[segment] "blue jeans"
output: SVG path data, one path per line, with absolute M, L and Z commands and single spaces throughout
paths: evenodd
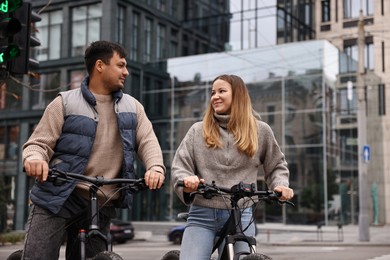
M 184 232 L 180 253 L 180 260 L 209 260 L 213 252 L 212 251 L 216 237 L 230 216 L 230 210 L 209 208 L 193 205 L 192 205 L 190 209 L 186 228 Z M 252 208 L 247 208 L 242 211 L 241 220 L 243 229 L 245 229 L 251 221 L 252 217 Z M 249 251 L 249 248 L 247 244 L 243 242 L 237 242 L 235 245 L 235 251 Z M 252 222 L 249 227 L 244 232 L 245 235 L 250 236 L 255 236 L 255 226 Z M 223 246 L 223 245 L 217 250 L 220 254 Z

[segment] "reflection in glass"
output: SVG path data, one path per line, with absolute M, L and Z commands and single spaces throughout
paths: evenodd
M 166 90 L 167 96 L 159 98 L 169 100 L 169 110 L 166 120 L 171 122 L 169 147 L 172 155 L 191 125 L 195 122 L 201 120 L 209 99 L 209 92 L 212 80 L 217 76 L 223 74 L 235 74 L 243 78 L 248 87 L 254 110 L 270 125 L 279 144 L 286 157 L 290 171 L 290 184 L 294 189 L 295 196 L 293 200 L 297 207 L 286 209 L 287 218 L 283 217 L 281 210 L 274 207 L 266 207 L 262 209 L 258 221 L 279 222 L 288 222 L 298 224 L 315 224 L 329 220 L 337 222 L 341 215 L 333 216 L 328 209 L 329 203 L 335 206 L 341 197 L 340 183 L 357 172 L 355 152 L 356 147 L 350 143 L 348 148 L 346 138 L 351 142 L 352 136 L 334 129 L 335 119 L 340 115 L 336 105 L 340 91 L 336 87 L 340 71 L 351 72 L 356 66 L 355 62 L 325 41 L 312 41 L 303 43 L 291 44 L 263 48 L 168 59 L 168 70 L 174 83 Z M 346 172 L 342 170 L 342 164 L 348 164 L 350 171 Z M 265 185 L 262 178 L 263 174 L 259 174 L 259 184 Z M 175 207 L 181 207 L 173 203 Z

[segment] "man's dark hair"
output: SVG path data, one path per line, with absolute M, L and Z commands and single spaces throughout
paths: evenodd
M 110 59 L 113 57 L 115 51 L 120 57 L 121 58 L 126 58 L 127 54 L 127 53 L 124 47 L 116 43 L 111 42 L 107 41 L 96 41 L 91 43 L 89 47 L 86 49 L 84 59 L 86 68 L 89 75 L 92 73 L 94 67 L 97 60 L 102 60 L 105 64 L 109 64 Z

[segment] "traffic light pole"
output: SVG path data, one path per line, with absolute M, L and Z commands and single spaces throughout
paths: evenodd
M 365 67 L 364 56 L 365 38 L 363 14 L 362 10 L 360 10 L 360 15 L 358 25 L 358 59 L 357 82 L 356 88 L 358 99 L 358 112 L 357 116 L 358 122 L 358 163 L 359 195 L 359 241 L 370 241 L 369 228 L 370 221 L 369 212 L 369 201 L 367 167 L 367 163 L 364 159 L 363 148 L 367 143 L 366 122 L 366 106 L 365 83 Z

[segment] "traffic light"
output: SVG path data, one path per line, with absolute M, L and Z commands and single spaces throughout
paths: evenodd
M 40 41 L 32 33 L 32 25 L 30 24 L 40 21 L 41 17 L 35 12 L 32 9 L 31 3 L 22 3 L 21 8 L 16 8 L 11 17 L 20 22 L 21 26 L 20 32 L 13 35 L 12 39 L 12 43 L 19 47 L 20 52 L 19 56 L 13 59 L 9 62 L 9 66 L 8 70 L 11 75 L 27 74 L 30 67 L 38 67 L 39 62 L 31 58 L 30 57 L 30 47 L 40 46 Z
M 14 1 L 1 0 L 0 3 L 0 67 L 2 71 L 6 70 L 8 67 L 8 62 L 14 59 L 20 55 L 20 49 L 18 45 L 13 43 L 12 37 L 21 31 L 22 27 L 21 22 L 17 19 L 12 17 L 12 12 L 21 7 L 24 2 L 20 0 Z

